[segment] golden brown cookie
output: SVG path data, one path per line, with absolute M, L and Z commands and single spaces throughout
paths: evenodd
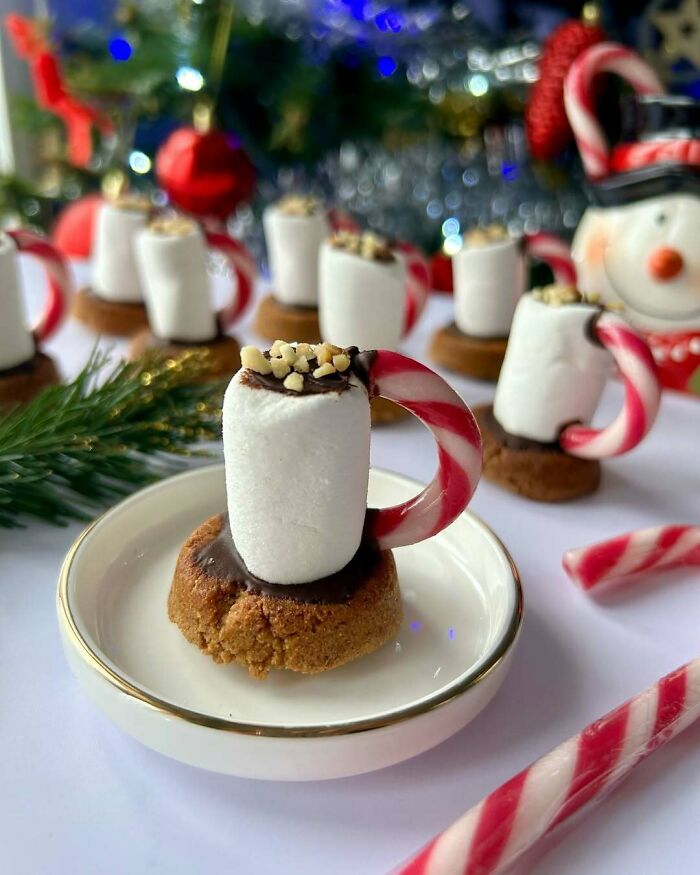
M 279 597 L 250 591 L 234 580 L 220 578 L 199 559 L 199 553 L 214 541 L 224 525 L 223 514 L 209 519 L 193 532 L 181 549 L 168 600 L 168 615 L 187 639 L 220 663 L 236 662 L 246 667 L 253 678 L 265 678 L 271 669 L 287 669 L 306 674 L 321 673 L 372 652 L 392 638 L 398 631 L 403 616 L 395 563 L 391 551 L 381 551 L 365 578 L 345 601 L 326 603 L 303 602 L 292 597 Z M 283 588 L 292 592 L 294 584 Z
M 119 336 L 129 337 L 148 327 L 149 323 L 146 309 L 144 304 L 138 302 L 130 303 L 123 303 L 106 300 L 98 296 L 88 288 L 83 288 L 74 296 L 72 312 L 74 317 L 98 333 Z
M 283 338 L 299 342 L 318 343 L 321 339 L 317 308 L 285 305 L 279 302 L 270 294 L 261 300 L 256 313 L 254 325 L 255 330 L 261 337 L 272 341 Z
M 371 399 L 370 403 L 371 419 L 372 425 L 386 424 L 398 421 L 406 417 L 411 415 L 409 411 L 394 402 L 382 397 L 377 396 Z
M 60 382 L 60 376 L 53 359 L 49 356 L 41 352 L 36 352 L 32 359 L 13 368 L 0 372 L 0 411 L 4 408 L 9 408 L 30 400 L 46 387 Z
M 450 370 L 478 379 L 497 381 L 507 346 L 507 338 L 482 338 L 465 335 L 453 323 L 439 330 L 433 337 L 429 351 L 430 357 L 438 364 Z
M 231 377 L 240 367 L 240 348 L 236 339 L 226 335 L 222 335 L 207 343 L 167 342 L 154 337 L 149 329 L 135 335 L 131 341 L 129 349 L 129 360 L 135 360 L 146 352 L 152 350 L 176 357 L 188 349 L 205 349 L 208 353 L 211 366 L 207 373 L 198 382 L 217 381 L 227 377 Z
M 474 408 L 474 413 L 481 431 L 484 455 L 483 475 L 486 479 L 522 496 L 542 502 L 559 502 L 573 499 L 596 491 L 599 487 L 601 474 L 600 462 L 593 460 L 580 459 L 565 453 L 554 445 L 538 444 L 534 441 L 515 439 L 506 444 L 507 438 L 493 416 L 491 405 Z

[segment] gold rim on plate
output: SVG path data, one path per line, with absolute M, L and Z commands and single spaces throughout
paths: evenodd
M 505 634 L 484 665 L 475 670 L 460 681 L 416 704 L 390 712 L 382 716 L 325 725 L 275 726 L 244 723 L 204 714 L 170 703 L 140 688 L 113 670 L 95 651 L 80 631 L 71 609 L 68 593 L 68 580 L 77 552 L 84 541 L 105 517 L 136 496 L 130 496 L 97 518 L 85 528 L 68 551 L 60 572 L 57 597 L 59 617 L 63 623 L 65 633 L 88 666 L 119 691 L 164 714 L 198 725 L 218 730 L 262 737 L 301 738 L 314 738 L 346 735 L 383 728 L 432 711 L 449 703 L 485 679 L 504 659 L 514 644 L 522 624 L 523 606 L 522 586 L 518 570 L 508 550 L 498 536 L 477 516 L 468 512 L 472 517 L 498 544 L 510 567 L 515 587 L 515 602 L 512 616 Z M 421 488 L 420 484 L 410 478 L 380 469 L 375 469 Z M 201 473 L 207 467 L 190 470 L 167 480 L 183 478 Z M 161 481 L 156 488 L 167 481 Z

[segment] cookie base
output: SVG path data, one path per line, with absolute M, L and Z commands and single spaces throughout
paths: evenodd
M 135 360 L 149 350 L 157 351 L 169 356 L 176 357 L 189 349 L 204 349 L 208 352 L 211 365 L 210 370 L 196 382 L 208 382 L 217 381 L 227 377 L 231 377 L 240 367 L 240 347 L 238 341 L 234 338 L 226 335 L 222 335 L 208 342 L 197 343 L 175 342 L 166 342 L 154 337 L 150 330 L 145 330 L 135 335 L 131 341 L 129 349 L 129 360 Z
M 476 379 L 496 381 L 499 376 L 507 345 L 508 338 L 483 338 L 466 335 L 457 328 L 454 322 L 437 331 L 433 338 L 429 351 L 430 357 L 438 364 L 447 369 Z
M 38 394 L 43 388 L 60 383 L 60 375 L 53 359 L 46 354 L 37 351 L 32 359 L 16 367 L 0 372 L 0 410 L 10 408 L 18 404 L 26 403 Z
M 209 519 L 196 529 L 181 548 L 168 600 L 168 616 L 179 628 L 185 638 L 220 663 L 236 662 L 247 668 L 252 677 L 264 679 L 271 669 L 286 669 L 305 674 L 315 674 L 329 670 L 376 650 L 396 634 L 401 623 L 402 609 L 395 564 L 391 551 L 382 551 L 379 561 L 349 600 L 341 603 L 315 604 L 246 591 L 237 582 L 213 577 L 197 562 L 197 556 L 221 531 L 224 516 L 218 515 Z
M 382 397 L 378 396 L 371 399 L 370 403 L 371 421 L 371 425 L 379 425 L 392 423 L 411 415 L 409 411 L 394 402 Z
M 83 288 L 74 296 L 72 313 L 75 318 L 96 332 L 102 334 L 129 337 L 144 329 L 148 328 L 149 322 L 145 305 L 139 302 L 129 303 L 123 303 L 111 301 L 101 298 L 88 288 Z
M 500 435 L 494 432 L 491 425 L 492 406 L 474 407 L 474 414 L 481 431 L 484 455 L 483 476 L 488 480 L 519 495 L 541 502 L 562 502 L 595 492 L 599 487 L 601 476 L 601 466 L 597 460 L 579 459 L 560 450 L 543 446 L 539 450 L 533 441 L 527 448 L 517 449 L 507 446 Z
M 255 316 L 254 328 L 257 334 L 270 341 L 281 339 L 298 342 L 317 343 L 321 340 L 318 312 L 317 308 L 307 307 L 299 307 L 282 304 L 272 295 L 268 295 L 261 300 Z

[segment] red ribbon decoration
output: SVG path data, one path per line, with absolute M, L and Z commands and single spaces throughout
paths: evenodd
M 37 101 L 40 106 L 58 116 L 66 126 L 69 158 L 74 165 L 83 167 L 88 164 L 92 155 L 92 126 L 96 127 L 104 134 L 112 133 L 113 126 L 106 116 L 70 94 L 66 90 L 59 64 L 38 24 L 14 12 L 5 17 L 5 25 L 18 56 L 28 62 Z

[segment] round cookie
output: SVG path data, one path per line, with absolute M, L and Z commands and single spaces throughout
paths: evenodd
M 522 496 L 542 502 L 559 502 L 573 499 L 596 491 L 600 485 L 601 467 L 598 461 L 578 458 L 567 454 L 558 448 L 556 444 L 542 444 L 524 439 L 517 439 L 510 445 L 503 431 L 494 418 L 492 405 L 474 408 L 475 417 L 481 430 L 484 459 L 483 475 L 486 479 Z
M 137 302 L 121 302 L 109 301 L 99 297 L 88 288 L 83 288 L 75 295 L 72 312 L 75 318 L 98 333 L 119 336 L 129 337 L 148 327 L 149 323 L 146 309 L 143 303 Z
M 387 424 L 398 421 L 410 415 L 410 411 L 390 400 L 379 396 L 371 398 L 370 405 L 371 421 L 373 425 L 378 425 Z
M 187 639 L 220 663 L 236 662 L 247 668 L 251 676 L 262 679 L 273 669 L 286 669 L 306 674 L 314 674 L 329 670 L 376 650 L 396 634 L 402 619 L 401 601 L 395 564 L 391 551 L 382 551 L 346 600 L 333 602 L 302 601 L 292 596 L 296 584 L 273 587 L 280 596 L 250 590 L 246 585 L 216 574 L 216 567 L 201 561 L 201 553 L 217 539 L 224 525 L 224 515 L 217 515 L 209 519 L 196 529 L 181 548 L 168 600 L 168 615 Z
M 447 369 L 478 379 L 496 381 L 500 373 L 507 345 L 507 338 L 483 338 L 466 335 L 459 330 L 454 322 L 438 331 L 433 337 L 429 352 L 430 357 L 438 364 Z
M 60 382 L 60 376 L 53 359 L 44 353 L 36 352 L 33 358 L 26 362 L 13 368 L 0 372 L 0 410 L 29 401 L 47 386 L 54 385 Z
M 149 350 L 157 350 L 174 357 L 179 355 L 188 349 L 206 349 L 209 355 L 211 366 L 209 371 L 198 382 L 218 381 L 223 378 L 232 376 L 240 367 L 240 348 L 236 339 L 226 335 L 221 335 L 207 343 L 164 341 L 154 337 L 149 329 L 138 333 L 132 338 L 129 349 L 129 360 L 135 360 Z
M 279 338 L 293 338 L 296 342 L 317 343 L 321 340 L 318 311 L 315 307 L 297 306 L 282 304 L 272 295 L 268 295 L 261 300 L 255 318 L 254 329 L 263 338 L 274 341 Z

